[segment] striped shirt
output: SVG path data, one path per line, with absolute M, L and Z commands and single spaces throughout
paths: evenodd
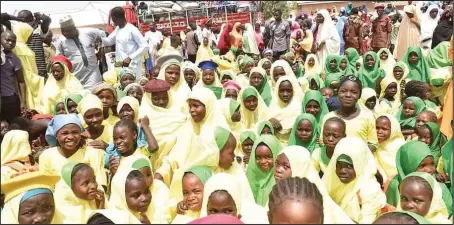
M 44 74 L 45 77 L 47 77 L 47 73 L 43 44 L 42 39 L 43 33 L 41 29 L 41 27 L 35 28 L 32 34 L 32 39 L 30 43 L 28 45 L 32 50 L 35 54 L 35 58 L 37 66 L 39 73 L 39 75 Z

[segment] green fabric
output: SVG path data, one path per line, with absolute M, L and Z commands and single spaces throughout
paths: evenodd
M 355 48 L 349 48 L 344 51 L 347 52 L 348 56 L 348 62 L 349 66 L 347 67 L 346 74 L 349 75 L 353 75 L 357 73 L 356 68 L 356 63 L 360 56 L 358 52 Z
M 223 88 L 221 87 L 216 87 L 211 85 L 208 85 L 204 87 L 211 89 L 209 90 L 212 90 L 215 95 L 217 99 L 221 99 L 222 95 Z
M 402 129 L 415 129 L 416 125 L 416 119 L 419 114 L 426 109 L 426 106 L 423 100 L 422 100 L 418 97 L 409 97 L 404 100 L 408 100 L 414 103 L 416 107 L 416 110 L 415 115 L 409 118 L 405 118 L 403 114 L 403 104 L 400 106 L 398 111 L 396 115 Z
M 116 91 L 117 101 L 120 101 L 121 99 L 122 98 L 128 95 L 127 94 L 127 93 L 122 90 L 121 89 L 121 85 L 120 85 L 115 89 Z
M 247 130 L 242 132 L 241 132 L 240 136 L 240 140 L 241 144 L 247 139 L 249 138 L 250 139 L 255 143 L 256 139 L 257 139 L 257 135 L 252 131 Z
M 326 84 L 323 86 L 328 87 L 330 87 L 331 84 L 335 82 L 340 83 L 341 79 L 340 78 L 341 75 L 344 75 L 340 73 L 334 73 L 332 74 L 331 74 L 325 78 L 324 84 Z
M 269 84 L 268 80 L 268 76 L 265 74 L 258 73 L 263 76 L 263 82 L 261 86 L 258 91 L 260 94 L 266 105 L 269 106 L 271 102 L 272 98 L 272 94 L 271 92 L 272 90 Z
M 132 164 L 132 168 L 139 170 L 139 169 L 147 167 L 151 168 L 151 166 L 150 161 L 144 158 L 141 158 L 137 160 Z
M 323 120 L 322 122 L 324 116 L 329 113 L 329 110 L 325 100 L 321 92 L 313 90 L 309 90 L 305 95 L 303 99 L 302 108 L 302 113 L 307 113 L 306 110 L 306 106 L 311 100 L 315 101 L 319 104 L 320 108 L 320 111 L 315 117 L 318 124 L 322 124 Z M 317 126 L 316 128 L 318 131 L 319 134 L 320 132 L 321 127 Z
M 385 74 L 384 70 L 380 68 L 380 62 L 376 53 L 372 51 L 369 51 L 364 55 L 363 60 L 363 65 L 360 69 L 358 73 L 358 76 L 362 83 L 362 87 L 365 88 L 367 87 L 375 89 L 376 85 L 376 80 L 380 78 L 385 76 Z M 372 56 L 374 63 L 373 68 L 367 68 L 366 66 L 366 62 L 367 56 Z
M 301 146 L 305 148 L 311 153 L 318 147 L 317 141 L 319 136 L 319 133 L 317 127 L 318 127 L 318 123 L 315 117 L 311 114 L 305 113 L 303 113 L 297 117 L 293 126 L 290 136 L 288 144 L 288 146 L 291 146 L 296 145 Z M 309 142 L 305 143 L 302 142 L 297 136 L 297 129 L 299 122 L 304 119 L 307 120 L 312 124 L 313 134 Z
M 125 75 L 130 74 L 134 76 L 135 78 L 136 76 L 136 75 L 134 71 L 129 68 L 122 68 L 120 71 L 119 75 L 120 79 L 124 77 Z
M 274 177 L 274 169 L 272 168 L 266 172 L 262 171 L 256 162 L 256 150 L 259 144 L 263 143 L 268 146 L 272 153 L 273 157 L 273 165 L 276 160 L 277 156 L 281 151 L 281 145 L 279 141 L 275 136 L 271 135 L 261 135 L 255 143 L 252 149 L 249 163 L 246 172 L 247 177 L 253 193 L 256 203 L 262 206 L 264 206 L 268 203 L 269 195 L 275 182 Z
M 215 55 L 219 55 L 220 54 L 220 50 L 218 49 L 213 49 L 213 54 Z
M 406 214 L 414 219 L 419 223 L 417 224 L 431 224 L 430 222 L 423 217 L 415 213 L 410 212 L 406 211 L 392 211 L 394 212 L 389 212 L 382 215 L 382 216 L 388 214 L 396 214 L 394 213 L 402 214 Z
M 223 79 L 225 75 L 230 76 L 231 80 L 232 79 L 236 76 L 235 75 L 233 70 L 224 70 L 220 72 L 220 80 L 224 80 Z
M 295 74 L 297 78 L 302 77 L 304 75 L 303 70 L 304 67 L 303 66 L 301 62 L 297 62 L 298 66 L 298 68 Z
M 231 117 L 239 108 L 240 106 L 240 103 L 237 101 L 233 99 L 232 98 L 229 102 L 229 111 Z
M 217 125 L 214 131 L 215 135 L 215 140 L 217 145 L 220 151 L 224 147 L 228 140 L 230 136 L 230 131 L 222 127 L 218 126 Z
M 68 100 L 72 100 L 73 101 L 77 104 L 79 104 L 81 101 L 83 97 L 81 94 L 73 93 L 68 95 L 65 97 L 65 101 L 67 105 Z
M 449 59 L 449 54 L 448 50 L 450 43 L 449 41 L 445 41 L 440 43 L 433 49 L 429 50 L 427 57 L 426 55 L 427 65 L 431 68 L 439 68 L 451 66 L 452 64 Z
M 443 169 L 445 173 L 448 173 L 450 171 L 452 171 L 452 163 L 450 163 L 453 153 L 452 146 L 452 137 L 451 137 L 442 148 L 441 151 L 441 155 L 443 162 Z M 452 184 L 451 186 L 453 186 Z
M 323 81 L 318 75 L 314 74 L 312 75 L 314 76 L 309 75 L 307 79 L 308 79 L 309 84 L 309 88 L 311 88 L 312 81 L 316 81 L 314 82 L 316 83 L 318 88 L 317 90 L 319 90 L 324 87 L 324 83 Z
M 343 74 L 344 76 L 349 70 L 350 65 L 349 62 L 348 57 L 344 55 L 340 55 L 342 56 L 337 56 L 337 67 L 339 68 L 339 72 Z M 340 67 L 341 61 L 344 59 L 345 59 L 347 64 L 347 66 L 343 71 Z
M 434 79 L 430 79 L 430 83 L 434 86 L 440 87 L 441 86 L 444 84 L 444 79 L 440 78 L 436 78 Z
M 272 135 L 276 135 L 275 134 L 274 128 L 271 122 L 266 120 L 264 121 L 262 121 L 258 123 L 257 128 L 257 134 L 260 136 L 262 132 L 265 127 L 266 126 L 270 128 Z
M 239 61 L 240 63 L 240 71 L 244 71 L 243 70 L 246 66 L 246 65 L 250 63 L 254 63 L 254 59 L 251 57 L 247 55 L 246 55 L 242 58 L 243 59 Z
M 58 104 L 62 103 L 64 106 L 64 108 L 67 115 L 68 113 L 68 111 L 66 101 L 65 103 L 64 99 L 61 99 L 57 101 L 56 102 L 54 106 L 54 111 L 53 116 L 55 117 L 57 112 L 57 108 Z
M 321 161 L 325 166 L 329 166 L 328 165 L 330 161 L 330 159 L 327 154 L 327 150 L 325 146 L 321 146 L 320 149 L 320 153 Z
M 353 162 L 350 156 L 343 154 L 339 156 L 337 160 L 339 162 L 344 162 L 348 164 L 353 165 Z
M 255 88 L 250 86 L 251 87 L 246 87 L 246 90 L 245 88 L 242 94 L 242 96 L 241 96 L 243 101 L 250 96 L 253 96 L 258 97 L 258 94 Z
M 339 56 L 335 55 L 328 55 L 326 59 L 324 67 L 325 67 L 325 70 L 324 70 L 326 74 L 337 73 L 337 72 L 341 72 L 338 66 L 339 65 L 337 58 Z M 332 59 L 336 60 L 336 68 L 332 69 L 329 66 L 330 63 Z
M 61 176 L 65 183 L 71 188 L 72 186 L 72 177 L 71 177 L 74 167 L 81 163 L 79 163 L 72 161 L 68 161 L 63 167 L 61 172 Z
M 185 173 L 191 173 L 195 175 L 202 183 L 204 185 L 212 175 L 213 172 L 211 168 L 206 166 L 195 166 L 185 171 Z
M 424 124 L 427 128 L 428 127 L 431 132 L 431 134 L 432 144 L 429 146 L 434 157 L 435 167 L 437 167 L 441 153 L 442 146 L 446 143 L 446 139 L 444 135 L 440 132 L 440 127 L 437 123 L 429 122 Z
M 408 79 L 412 80 L 416 80 L 424 82 L 428 82 L 429 80 L 429 75 L 430 73 L 428 64 L 422 53 L 421 48 L 417 46 L 410 46 L 405 53 L 401 60 L 402 61 L 406 64 L 407 64 L 409 70 Z M 408 60 L 409 60 L 409 56 L 411 52 L 415 52 L 419 57 L 419 61 L 415 64 L 410 64 Z

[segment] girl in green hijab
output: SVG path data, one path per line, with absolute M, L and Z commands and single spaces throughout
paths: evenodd
M 329 112 L 326 102 L 323 97 L 323 96 L 320 91 L 309 90 L 305 95 L 303 99 L 302 108 L 302 113 L 307 113 L 312 114 L 315 118 L 317 123 L 321 125 L 324 116 Z M 316 130 L 320 131 L 320 126 L 315 126 Z
M 318 147 L 317 141 L 319 137 L 319 132 L 318 123 L 316 119 L 312 114 L 307 113 L 303 113 L 297 117 L 293 126 L 288 144 L 288 146 L 296 145 L 304 147 L 311 153 Z
M 418 140 L 425 143 L 430 147 L 432 154 L 434 157 L 435 167 L 437 167 L 439 160 L 441 156 L 441 152 L 442 146 L 446 143 L 446 139 L 444 135 L 440 132 L 440 127 L 438 124 L 431 122 L 427 122 L 429 123 L 425 123 L 422 127 L 417 128 Z
M 341 73 L 334 73 L 326 77 L 324 82 L 324 86 L 327 87 L 331 88 L 333 91 L 334 96 L 337 96 L 338 94 L 338 90 L 340 86 L 340 82 L 344 75 Z
M 363 60 L 363 65 L 358 73 L 358 76 L 362 83 L 364 89 L 365 88 L 367 87 L 375 89 L 376 87 L 376 83 L 377 79 L 385 77 L 386 74 L 385 74 L 384 70 L 380 68 L 380 64 L 376 53 L 372 51 L 369 51 L 364 55 Z
M 264 134 L 275 135 L 275 131 L 271 122 L 267 120 L 263 121 L 261 121 L 257 126 L 257 135 L 259 135 L 259 136 Z
M 311 73 L 306 76 L 308 77 L 306 77 L 309 83 L 309 89 L 318 91 L 319 90 L 324 87 L 324 83 L 321 77 L 317 74 L 313 72 L 311 72 Z M 330 76 L 332 76 L 331 74 Z
M 403 62 L 408 66 L 409 70 L 408 79 L 413 80 L 417 80 L 423 82 L 429 82 L 429 77 L 430 73 L 429 71 L 429 67 L 426 60 L 423 55 L 422 52 L 421 48 L 417 46 L 409 46 L 402 59 L 400 60 Z
M 439 44 L 433 49 L 431 49 L 426 57 L 427 63 L 430 69 L 431 68 L 439 68 L 451 66 L 452 64 L 449 59 L 449 54 L 448 50 L 450 43 L 449 41 L 444 41 L 446 42 L 442 42 Z
M 281 150 L 281 145 L 279 140 L 275 136 L 271 135 L 261 135 L 255 143 L 252 149 L 251 155 L 247 169 L 246 173 L 251 189 L 253 193 L 255 202 L 259 205 L 264 206 L 268 203 L 269 193 L 270 193 L 275 182 L 274 179 L 274 163 L 277 157 Z
M 349 70 L 350 65 L 348 60 L 347 56 L 343 55 L 337 57 L 337 65 L 339 69 L 339 72 L 343 74 L 343 75 L 347 75 L 346 74 Z
M 243 168 L 246 168 L 249 162 L 250 157 L 252 149 L 252 146 L 253 148 L 255 141 L 256 143 L 257 136 L 254 131 L 246 130 L 240 134 L 240 138 L 241 148 L 244 155 L 243 156 L 243 160 L 242 162 Z
M 450 179 L 449 174 L 452 176 L 452 163 L 451 161 L 453 156 L 452 151 L 452 137 L 451 137 L 442 148 L 441 151 L 441 157 L 438 163 L 437 170 L 437 180 L 441 182 L 452 181 L 452 177 Z M 452 189 L 454 185 L 451 185 L 451 191 L 452 193 Z
M 345 56 L 347 56 L 349 66 L 347 67 L 346 74 L 350 75 L 354 75 L 357 73 L 356 68 L 356 63 L 360 57 L 359 53 L 358 52 L 355 48 L 349 48 L 345 50 Z
M 264 69 L 260 67 L 255 67 L 251 69 L 249 79 L 249 85 L 255 87 L 256 89 L 260 94 L 263 100 L 268 107 L 272 99 L 271 88 L 269 84 L 265 69 Z
M 324 66 L 325 76 L 329 76 L 330 74 L 340 72 L 340 70 L 338 66 L 338 56 L 336 55 L 328 55 Z
M 78 113 L 77 108 L 78 105 L 81 101 L 83 97 L 82 96 L 82 95 L 75 93 L 71 94 L 69 94 L 69 95 L 65 97 L 64 104 L 65 102 L 66 111 L 69 113 Z
M 402 131 L 402 133 L 405 137 L 406 138 L 414 133 L 415 133 L 416 122 L 416 118 L 419 114 L 420 113 L 426 109 L 426 106 L 423 100 L 422 100 L 418 97 L 407 97 L 403 102 L 402 106 L 400 106 L 398 111 L 396 115 L 397 119 L 399 120 Z

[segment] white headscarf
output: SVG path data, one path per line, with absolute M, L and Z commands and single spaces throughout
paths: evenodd
M 316 42 L 318 44 L 322 43 L 324 40 L 325 44 L 321 50 L 317 51 L 316 55 L 317 55 L 320 65 L 325 65 L 325 60 L 328 55 L 332 54 L 339 55 L 340 47 L 340 38 L 335 25 L 330 16 L 328 11 L 325 9 L 320 10 L 316 14 L 320 13 L 324 18 L 324 22 L 318 25 L 317 35 Z
M 435 19 L 432 19 L 430 16 L 430 11 L 434 9 L 438 9 L 439 13 L 441 9 L 437 6 L 439 5 L 430 5 L 427 10 L 425 14 L 422 15 L 421 20 L 421 34 L 420 39 L 423 40 L 429 38 L 430 38 L 433 36 L 433 32 L 437 25 L 440 18 L 440 14 L 438 13 Z

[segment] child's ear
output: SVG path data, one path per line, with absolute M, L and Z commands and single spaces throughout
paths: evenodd
M 134 139 L 137 139 L 138 134 L 137 131 L 134 131 L 133 134 Z

